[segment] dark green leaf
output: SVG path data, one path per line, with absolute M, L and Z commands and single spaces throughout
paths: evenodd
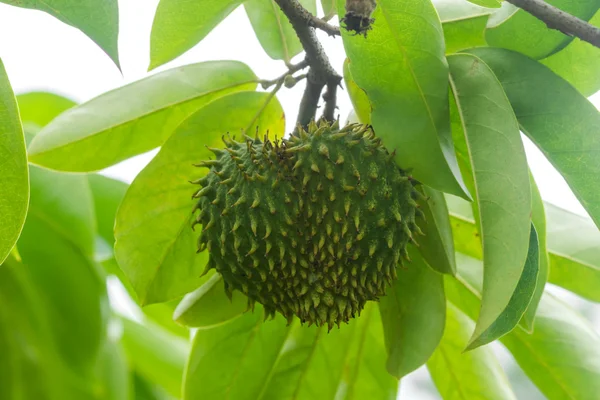
M 177 322 L 190 327 L 207 327 L 225 322 L 240 315 L 248 310 L 248 298 L 239 291 L 233 291 L 231 300 L 226 297 L 222 276 L 217 273 L 212 275 L 210 279 L 199 288 L 185 296 L 175 310 L 173 317 Z
M 29 181 L 25 141 L 22 127 L 19 118 L 19 114 L 16 101 L 2 62 L 0 59 L 0 202 L 0 264 L 5 260 L 19 237 L 26 217 L 29 199 Z
M 454 255 L 454 245 L 451 226 L 448 209 L 444 195 L 440 192 L 427 187 L 422 187 L 427 200 L 423 204 L 421 209 L 424 214 L 424 218 L 418 218 L 417 223 L 425 235 L 418 240 L 421 255 L 429 265 L 435 270 L 439 272 L 454 275 L 456 272 L 456 267 Z
M 25 8 L 41 10 L 55 17 L 61 21 L 80 30 L 101 47 L 119 68 L 118 45 L 119 18 L 118 5 L 117 0 L 104 0 L 99 2 L 94 0 L 0 0 L 2 2 L 7 4 Z
M 108 306 L 105 284 L 92 260 L 95 228 L 92 198 L 86 176 L 68 175 L 31 167 L 31 203 L 28 217 L 18 244 L 20 256 L 31 272 L 32 281 L 46 307 L 45 313 L 49 316 L 54 337 L 62 356 L 68 364 L 84 375 L 91 370 L 105 337 Z
M 431 376 L 443 400 L 487 399 L 488 400 L 501 400 L 516 399 L 501 366 L 490 348 L 479 348 L 463 354 L 464 348 L 474 327 L 474 323 L 470 319 L 451 303 L 448 303 L 445 331 L 441 343 L 427 364 Z
M 538 305 L 544 291 L 549 272 L 547 246 L 546 219 L 544 205 L 537 184 L 530 173 L 530 182 L 532 198 L 532 223 L 536 231 L 538 237 L 539 257 L 539 270 L 535 290 L 530 303 L 520 323 L 529 332 L 533 331 L 535 317 Z M 530 246 L 529 252 L 532 251 Z
M 17 100 L 21 119 L 24 123 L 33 123 L 40 127 L 44 127 L 46 125 L 61 113 L 76 105 L 75 102 L 65 97 L 49 92 L 28 92 L 17 96 Z
M 270 57 L 276 60 L 282 60 L 289 63 L 294 56 L 300 53 L 303 49 L 297 35 L 289 21 L 274 0 L 245 0 L 244 7 L 257 37 L 263 48 Z M 316 15 L 316 0 L 298 0 L 301 5 L 314 15 Z
M 490 69 L 478 58 L 465 54 L 449 56 L 452 88 L 461 117 L 473 171 L 481 222 L 481 232 L 485 264 L 483 296 L 480 315 L 469 348 L 483 344 L 480 338 L 506 310 L 521 278 L 526 261 L 530 234 L 531 197 L 527 162 L 516 119 L 501 86 Z
M 597 178 L 600 174 L 600 112 L 582 95 L 568 83 L 541 64 L 517 53 L 500 49 L 483 48 L 472 50 L 472 53 L 482 58 L 494 72 L 502 84 L 521 126 L 522 130 L 540 149 L 565 179 L 576 196 L 598 226 L 600 226 L 600 186 Z
M 153 384 L 137 373 L 133 373 L 133 389 L 134 393 L 133 400 L 172 400 L 173 398 L 166 393 L 160 386 Z
M 410 251 L 411 263 L 405 268 L 398 269 L 398 278 L 381 299 L 379 305 L 385 336 L 385 340 L 388 353 L 387 368 L 390 374 L 400 378 L 415 370 L 427 361 L 437 346 L 443 334 L 445 317 L 445 299 L 442 275 L 432 270 L 416 251 Z
M 161 0 L 156 11 L 151 34 L 151 50 L 149 71 L 181 55 L 198 43 L 237 7 L 242 4 L 243 0 L 207 0 L 197 1 L 175 0 Z
M 486 33 L 486 39 L 490 46 L 504 48 L 516 51 L 535 59 L 542 59 L 565 47 L 573 38 L 549 27 L 543 21 L 520 9 L 517 12 L 500 24 L 488 29 Z M 548 0 L 547 2 L 567 13 L 587 21 L 591 19 L 598 9 L 600 2 L 596 0 L 586 1 L 558 0 Z
M 350 72 L 357 85 L 365 91 L 371 103 L 373 126 L 387 148 L 396 151 L 396 159 L 402 168 L 411 168 L 416 179 L 436 189 L 468 198 L 457 164 L 451 139 L 447 98 L 448 88 L 448 67 L 444 55 L 444 42 L 441 24 L 435 10 L 429 1 L 415 0 L 380 0 L 373 16 L 375 23 L 366 40 L 361 35 L 352 35 L 342 28 L 342 34 L 347 55 L 350 60 Z M 345 0 L 338 0 L 338 11 L 344 15 Z
M 192 165 L 208 158 L 213 154 L 204 146 L 221 146 L 221 137 L 229 132 L 236 134 L 242 131 L 255 133 L 257 125 L 261 132 L 282 137 L 284 130 L 283 112 L 278 101 L 266 93 L 242 92 L 219 98 L 200 110 L 180 125 L 158 154 L 136 178 L 130 187 L 117 213 L 115 251 L 117 260 L 132 284 L 142 305 L 171 300 L 195 289 L 203 283 L 201 276 L 208 257 L 207 253 L 195 254 L 197 235 L 191 228 L 192 209 L 195 203 L 191 197 L 195 188 L 188 182 L 202 176 L 207 172 Z
M 190 347 L 188 341 L 172 334 L 151 323 L 142 325 L 127 319 L 122 319 L 123 331 L 122 343 L 126 354 L 131 364 L 140 375 L 150 382 L 158 385 L 163 388 L 171 395 L 180 398 L 181 394 L 182 381 L 187 357 Z
M 540 61 L 570 83 L 585 96 L 590 96 L 600 90 L 600 76 L 597 72 L 600 68 L 600 49 L 576 37 L 569 45 L 559 52 Z M 597 13 L 589 22 L 595 26 L 600 27 L 600 13 Z
M 212 100 L 237 91 L 252 90 L 256 87 L 256 77 L 246 65 L 235 61 L 211 61 L 186 66 L 162 72 L 104 94 L 64 113 L 54 120 L 37 135 L 29 147 L 29 159 L 34 163 L 58 170 L 81 172 L 96 171 L 138 154 L 145 152 L 162 145 L 180 123 L 189 116 Z

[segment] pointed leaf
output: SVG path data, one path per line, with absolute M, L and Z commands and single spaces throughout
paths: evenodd
M 600 226 L 600 184 L 596 177 L 600 175 L 600 112 L 582 95 L 568 83 L 541 64 L 517 53 L 500 49 L 483 48 L 470 51 L 485 61 L 494 72 L 502 84 L 521 126 L 522 130 L 540 149 L 565 179 L 576 196 L 598 226 Z M 565 135 L 566 126 L 569 134 Z
M 86 172 L 99 170 L 162 145 L 180 123 L 194 112 L 213 100 L 233 92 L 254 89 L 256 77 L 246 65 L 236 61 L 210 61 L 168 70 L 106 93 L 62 114 L 43 129 L 35 138 L 29 148 L 29 158 L 31 162 L 50 168 L 65 171 Z
M 547 247 L 546 219 L 544 205 L 537 184 L 530 173 L 530 182 L 532 198 L 532 223 L 538 237 L 539 259 L 539 268 L 535 290 L 530 303 L 520 323 L 527 331 L 532 332 L 534 325 L 534 321 L 539 302 L 544 292 L 546 283 L 548 279 L 549 269 L 549 263 L 547 251 Z M 531 254 L 531 242 L 528 256 Z
M 502 23 L 487 30 L 486 39 L 490 46 L 514 50 L 535 59 L 542 59 L 560 50 L 572 41 L 574 37 L 568 36 L 557 30 L 552 29 L 539 19 L 533 16 L 524 10 L 520 9 Z M 600 4 L 597 0 L 587 1 L 555 0 L 550 0 L 549 3 L 567 13 L 586 21 L 590 20 L 598 9 Z
M 17 96 L 21 120 L 25 123 L 33 123 L 41 128 L 46 125 L 61 113 L 75 106 L 75 102 L 67 98 L 54 93 L 46 92 L 28 92 Z
M 342 28 L 344 44 L 350 63 L 350 72 L 357 85 L 365 91 L 371 103 L 373 127 L 390 151 L 396 150 L 396 160 L 402 168 L 411 168 L 416 179 L 436 189 L 468 198 L 458 167 L 451 141 L 447 98 L 448 88 L 448 67 L 444 55 L 444 42 L 442 28 L 436 12 L 429 1 L 415 0 L 380 0 L 373 15 L 375 21 L 366 41 L 361 35 L 353 35 Z M 344 15 L 345 0 L 338 0 L 338 11 Z
M 379 306 L 385 335 L 385 340 L 388 353 L 387 369 L 390 374 L 400 378 L 417 369 L 427 361 L 437 346 L 443 334 L 445 315 L 445 300 L 442 275 L 432 270 L 416 251 L 410 251 L 412 261 L 407 267 L 398 269 L 398 278 L 388 290 L 385 296 L 381 298 Z
M 366 94 L 356 83 L 353 78 L 349 67 L 350 61 L 346 59 L 343 66 L 344 80 L 353 108 L 360 122 L 364 124 L 371 124 L 371 106 L 369 102 L 369 99 Z
M 223 280 L 220 274 L 213 274 L 210 279 L 196 290 L 186 295 L 181 301 L 175 310 L 172 318 L 179 323 L 191 327 L 207 327 L 225 322 L 242 314 L 248 310 L 248 298 L 239 291 L 234 291 L 230 300 L 226 295 Z
M 19 113 L 16 101 L 2 62 L 0 59 L 0 189 L 0 238 L 0 264 L 5 260 L 19 237 L 26 217 L 29 200 L 29 180 L 24 135 L 19 117 Z
M 567 81 L 585 96 L 590 96 L 600 90 L 600 76 L 597 72 L 600 68 L 600 49 L 576 37 L 569 45 L 562 50 L 540 61 L 541 62 Z M 600 11 L 588 22 L 596 27 L 600 27 Z
M 195 187 L 188 182 L 202 176 L 206 171 L 192 165 L 208 158 L 212 153 L 204 146 L 221 146 L 221 137 L 228 132 L 255 132 L 257 125 L 261 132 L 282 137 L 284 130 L 283 112 L 278 101 L 267 93 L 241 92 L 217 99 L 200 110 L 179 126 L 157 155 L 132 183 L 118 211 L 115 231 L 116 239 L 115 252 L 117 261 L 131 282 L 142 305 L 171 300 L 197 288 L 206 279 L 200 278 L 208 257 L 206 252 L 195 254 L 197 235 L 191 228 L 192 210 L 196 200 L 191 198 Z
M 118 0 L 104 0 L 99 2 L 94 0 L 0 0 L 0 2 L 15 6 L 43 11 L 53 16 L 63 22 L 80 30 L 96 43 L 113 61 L 120 69 L 118 53 L 118 41 L 119 23 Z
M 256 35 L 262 47 L 271 58 L 277 60 L 282 60 L 289 63 L 293 57 L 300 53 L 303 49 L 297 35 L 285 14 L 281 10 L 275 1 L 271 0 L 245 0 L 244 7 Z M 316 0 L 299 0 L 299 3 L 312 14 L 316 16 Z
M 529 246 L 531 201 L 527 162 L 516 119 L 501 86 L 490 69 L 478 58 L 465 54 L 449 56 L 452 87 L 462 119 L 464 132 L 473 169 L 477 200 L 479 206 L 485 275 L 481 310 L 469 348 L 483 344 L 477 339 L 497 320 L 507 307 L 517 287 L 525 265 Z
M 421 209 L 424 214 L 424 218 L 418 218 L 417 223 L 424 234 L 419 240 L 419 251 L 427 263 L 435 270 L 439 272 L 453 275 L 456 273 L 455 254 L 451 225 L 447 205 L 443 193 L 424 186 L 423 191 L 428 200 L 423 203 Z
M 156 11 L 151 34 L 151 50 L 149 71 L 181 55 L 201 41 L 224 19 L 244 1 L 242 0 L 161 0 Z
M 490 400 L 499 400 L 516 399 L 502 368 L 490 348 L 480 348 L 466 353 L 462 352 L 474 327 L 474 323 L 456 307 L 448 301 L 448 306 L 445 333 L 439 346 L 427 364 L 431 376 L 443 400 L 481 399 Z

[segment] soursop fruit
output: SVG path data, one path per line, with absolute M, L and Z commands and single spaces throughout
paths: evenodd
M 197 224 L 202 224 L 202 232 L 198 241 L 199 251 L 209 250 L 208 270 L 213 268 L 222 275 L 228 296 L 236 289 L 247 295 L 251 306 L 257 301 L 263 305 L 268 316 L 278 312 L 291 321 L 295 315 L 303 322 L 331 327 L 355 317 L 369 300 L 376 300 L 385 294 L 386 288 L 397 276 L 397 268 L 407 256 L 406 246 L 420 230 L 415 223 L 415 215 L 420 213 L 416 201 L 421 195 L 415 188 L 415 182 L 395 164 L 394 155 L 387 151 L 370 127 L 352 123 L 340 130 L 338 124 L 321 123 L 313 124 L 288 139 L 271 141 L 247 137 L 241 143 L 224 137 L 225 149 L 212 149 L 217 159 L 202 161 L 199 166 L 210 168 L 209 173 L 194 182 L 202 187 L 193 196 L 199 200 L 194 209 Z

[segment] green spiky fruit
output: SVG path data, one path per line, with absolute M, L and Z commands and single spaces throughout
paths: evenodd
M 401 170 L 370 128 L 355 123 L 340 130 L 337 124 L 312 123 L 307 130 L 280 142 L 248 138 L 242 143 L 224 139 L 226 149 L 212 149 L 217 159 L 202 162 L 201 166 L 209 167 L 211 172 L 195 182 L 202 186 L 193 196 L 199 199 L 194 211 L 198 211 L 196 222 L 203 227 L 199 240 L 199 250 L 208 249 L 210 255 L 207 269 L 215 268 L 223 277 L 228 295 L 235 289 L 247 294 L 251 306 L 256 301 L 263 305 L 268 316 L 280 311 L 290 322 L 294 315 L 304 322 L 331 326 L 335 323 L 347 322 L 361 311 L 367 301 L 376 300 L 385 293 L 386 287 L 397 276 L 396 269 L 403 257 L 407 258 L 406 245 L 419 230 L 415 222 L 415 214 L 419 212 L 415 200 L 420 194 L 414 189 L 414 182 Z

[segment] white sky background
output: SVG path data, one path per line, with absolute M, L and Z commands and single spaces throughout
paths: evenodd
M 104 52 L 82 33 L 44 13 L 0 4 L 0 56 L 4 63 L 16 94 L 34 90 L 50 91 L 61 94 L 79 102 L 86 101 L 104 92 L 145 77 L 148 73 L 150 32 L 154 13 L 159 0 L 119 0 L 120 14 L 120 27 L 119 46 L 122 75 Z M 156 70 L 160 71 L 171 67 L 203 61 L 224 59 L 239 60 L 249 65 L 260 78 L 272 79 L 286 71 L 283 62 L 270 59 L 261 48 L 242 7 L 235 11 L 195 48 L 176 60 Z M 527 156 L 543 197 L 547 201 L 582 215 L 587 215 L 562 178 L 536 148 L 526 139 Z M 152 152 L 124 162 L 105 171 L 108 175 L 130 182 L 156 152 Z M 293 89 L 281 89 L 278 96 L 286 112 L 288 131 L 293 126 L 304 84 L 300 83 Z M 319 36 L 334 66 L 340 73 L 345 55 L 340 37 L 336 39 L 319 32 Z M 421 373 L 409 380 L 403 380 L 402 391 L 406 398 L 425 398 L 426 394 L 418 391 L 418 383 L 425 376 Z M 351 108 L 350 102 L 345 92 L 339 92 L 338 103 L 341 120 L 345 120 Z M 592 99 L 595 105 L 600 104 L 600 95 L 596 94 Z

